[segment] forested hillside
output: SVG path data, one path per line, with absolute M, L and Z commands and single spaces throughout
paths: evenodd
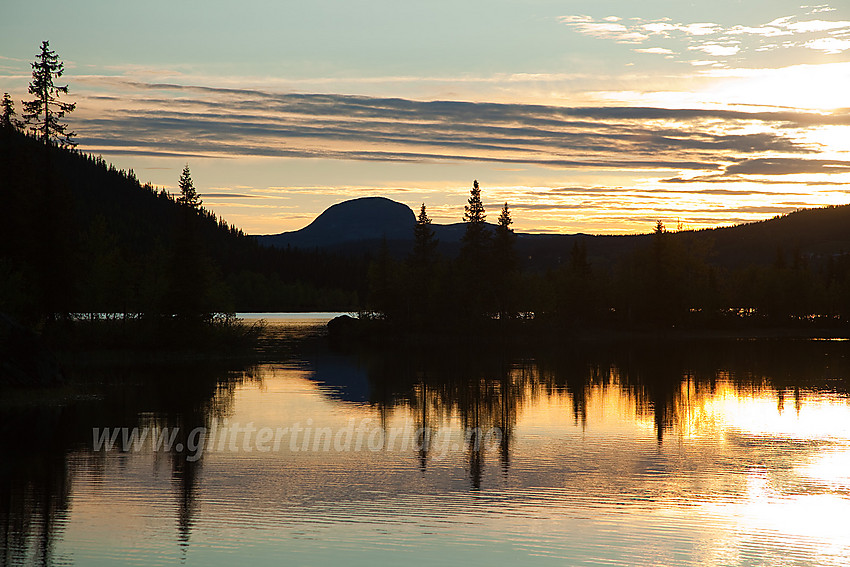
M 309 310 L 356 308 L 359 282 L 366 281 L 363 259 L 350 259 L 323 252 L 264 248 L 254 239 L 203 208 L 188 211 L 173 196 L 139 181 L 133 171 L 119 170 L 101 159 L 70 149 L 47 145 L 12 128 L 0 127 L 0 195 L 5 213 L 0 229 L 0 310 L 29 321 L 49 315 L 81 312 L 176 313 L 188 303 L 205 312 Z
M 120 171 L 99 158 L 31 138 L 13 128 L 0 128 L 0 179 L 5 215 L 0 238 L 0 311 L 28 324 L 73 313 L 116 313 L 160 317 L 203 317 L 238 311 L 365 310 L 405 327 L 433 328 L 475 320 L 532 318 L 556 329 L 598 326 L 736 325 L 746 321 L 772 325 L 806 321 L 844 325 L 850 312 L 850 206 L 800 211 L 763 222 L 713 230 L 669 232 L 659 223 L 653 234 L 618 237 L 574 235 L 515 235 L 507 204 L 495 228 L 478 217 L 451 229 L 463 232 L 451 249 L 439 240 L 448 233 L 431 224 L 423 207 L 408 240 L 393 232 L 395 255 L 386 243 L 321 249 L 306 241 L 301 249 L 266 247 L 202 207 L 188 205 L 164 191 L 140 182 L 132 171 Z M 345 234 L 345 218 L 332 218 L 331 228 Z

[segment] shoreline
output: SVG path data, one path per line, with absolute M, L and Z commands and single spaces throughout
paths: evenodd
M 328 324 L 328 339 L 337 344 L 412 344 L 433 345 L 454 344 L 460 342 L 475 344 L 557 344 L 566 341 L 582 343 L 608 342 L 693 341 L 802 340 L 822 340 L 837 341 L 850 340 L 850 327 L 811 327 L 777 326 L 734 328 L 702 328 L 674 327 L 662 329 L 618 329 L 594 327 L 555 329 L 526 322 L 512 322 L 504 327 L 483 324 L 476 328 L 464 328 L 429 330 L 406 330 L 377 321 L 365 321 L 343 316 L 331 320 Z

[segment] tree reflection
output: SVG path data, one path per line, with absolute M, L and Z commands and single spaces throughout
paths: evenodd
M 2 546 L 0 565 L 47 565 L 63 561 L 53 556 L 53 543 L 60 534 L 69 508 L 71 482 L 78 466 L 102 480 L 109 465 L 107 452 L 92 452 L 92 429 L 104 427 L 180 427 L 175 445 L 169 453 L 176 504 L 178 540 L 186 545 L 191 534 L 201 462 L 187 460 L 188 452 L 176 450 L 176 443 L 187 444 L 187 436 L 194 427 L 210 425 L 212 419 L 224 417 L 229 413 L 235 388 L 243 381 L 256 379 L 253 369 L 242 365 L 191 364 L 179 366 L 125 367 L 105 366 L 87 369 L 85 378 L 75 381 L 63 392 L 17 390 L 6 392 L 6 401 L 0 412 L 0 539 Z M 57 397 L 53 402 L 39 399 L 45 395 Z
M 416 421 L 417 430 L 432 431 L 456 417 L 466 431 L 485 431 L 496 426 L 502 434 L 497 459 L 504 475 L 509 474 L 516 425 L 523 408 L 537 397 L 568 397 L 575 423 L 586 427 L 589 395 L 595 391 L 612 389 L 629 401 L 638 417 L 651 419 L 659 445 L 664 443 L 665 436 L 686 426 L 695 409 L 716 393 L 719 384 L 730 384 L 739 395 L 774 391 L 779 408 L 784 407 L 786 392 L 793 392 L 795 408 L 800 409 L 803 392 L 822 389 L 847 393 L 847 378 L 850 374 L 850 345 L 842 342 L 785 341 L 649 341 L 614 343 L 574 343 L 547 349 L 493 348 L 467 345 L 453 349 L 442 344 L 438 353 L 425 348 L 396 349 L 389 351 L 374 348 L 352 355 L 351 363 L 367 369 L 370 389 L 369 402 L 376 406 L 384 424 L 393 408 L 406 408 Z M 480 489 L 486 469 L 486 455 L 481 443 L 473 443 L 474 437 L 467 439 L 467 466 L 471 488 Z M 429 443 L 421 442 L 418 458 L 421 470 L 427 469 Z M 334 376 L 325 374 L 322 381 L 333 385 Z
M 68 443 L 66 432 L 61 426 L 69 417 L 68 408 L 47 408 L 41 407 L 0 412 L 0 451 L 4 456 L 0 465 L 0 540 L 2 544 L 2 565 L 47 564 L 52 553 L 52 537 L 67 512 L 71 481 L 62 450 Z M 40 424 L 39 428 L 31 429 L 28 424 Z
M 508 478 L 517 467 L 515 455 L 524 438 L 520 424 L 527 409 L 543 400 L 558 399 L 548 407 L 565 408 L 567 421 L 586 428 L 599 392 L 613 394 L 653 427 L 659 445 L 687 429 L 697 410 L 721 388 L 731 388 L 740 395 L 773 392 L 781 409 L 792 399 L 798 413 L 807 394 L 821 389 L 846 393 L 850 366 L 850 343 L 771 341 L 745 342 L 672 342 L 648 341 L 628 343 L 571 343 L 548 349 L 528 349 L 466 345 L 462 348 L 402 348 L 389 351 L 370 349 L 337 356 L 332 369 L 321 376 L 325 392 L 346 392 L 346 380 L 359 380 L 385 428 L 397 410 L 413 419 L 419 439 L 412 455 L 423 475 L 428 474 L 436 444 L 429 438 L 458 423 L 468 433 L 458 448 L 471 490 L 487 489 L 497 474 Z M 245 381 L 260 380 L 253 368 L 238 364 L 227 366 L 194 363 L 189 365 L 103 367 L 89 370 L 53 403 L 39 398 L 42 391 L 21 394 L 17 401 L 4 398 L 0 418 L 0 559 L 3 565 L 48 564 L 66 559 L 54 556 L 53 542 L 61 533 L 68 511 L 72 478 L 81 471 L 106 480 L 116 455 L 91 451 L 92 427 L 150 427 L 180 431 L 175 443 L 188 447 L 192 431 L 231 416 L 236 386 Z M 189 452 L 173 450 L 167 455 L 177 528 L 175 538 L 185 552 L 192 537 L 203 478 L 203 460 L 191 461 Z M 490 446 L 483 438 L 494 427 L 502 433 L 498 443 Z

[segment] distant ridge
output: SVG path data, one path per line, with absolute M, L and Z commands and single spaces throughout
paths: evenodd
M 288 246 L 307 249 L 317 248 L 346 249 L 354 244 L 387 242 L 393 247 L 397 247 L 412 240 L 413 228 L 416 221 L 416 214 L 407 205 L 382 197 L 365 197 L 348 200 L 333 205 L 323 212 L 307 226 L 299 230 L 270 235 L 260 235 L 255 237 L 264 245 L 283 248 Z M 463 222 L 444 225 L 436 224 L 432 225 L 438 239 L 442 244 L 452 246 L 460 242 L 466 229 Z
M 307 226 L 299 230 L 273 235 L 267 235 L 258 237 L 263 244 L 277 247 L 318 248 L 332 247 L 351 242 L 381 240 L 406 240 L 410 238 L 416 218 L 412 210 L 407 205 L 382 197 L 363 197 L 342 202 L 329 207 Z
M 766 220 L 729 227 L 672 233 L 675 238 L 692 238 L 704 242 L 711 251 L 711 262 L 718 265 L 734 266 L 748 263 L 767 264 L 775 261 L 779 251 L 787 255 L 826 256 L 850 252 L 850 204 L 800 210 Z M 257 237 L 260 244 L 276 247 L 321 248 L 344 253 L 374 252 L 386 240 L 393 255 L 402 256 L 409 252 L 415 215 L 408 206 L 383 197 L 367 197 L 347 201 L 331 206 L 309 225 L 301 230 Z M 527 268 L 547 269 L 567 260 L 574 242 L 583 240 L 591 262 L 597 265 L 609 265 L 651 237 L 649 233 L 617 236 L 598 236 L 582 234 L 543 234 L 517 233 L 517 247 Z M 465 228 L 463 222 L 445 225 L 433 224 L 442 253 L 451 256 L 458 251 Z

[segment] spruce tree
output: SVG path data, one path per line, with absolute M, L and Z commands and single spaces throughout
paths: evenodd
M 34 197 L 39 203 L 41 228 L 35 231 L 39 260 L 37 280 L 42 293 L 42 313 L 47 316 L 48 321 L 68 322 L 75 286 L 71 285 L 74 269 L 70 260 L 69 235 L 74 233 L 70 224 L 73 210 L 72 195 L 52 160 L 54 152 L 44 151 L 40 157 L 38 186 L 39 192 Z M 72 147 L 76 144 L 72 139 L 75 135 L 62 120 L 75 109 L 76 104 L 61 101 L 60 96 L 68 94 L 68 85 L 59 86 L 54 83 L 64 74 L 64 66 L 55 52 L 49 49 L 49 43 L 43 40 L 40 51 L 32 65 L 32 78 L 27 92 L 35 98 L 23 101 L 23 117 L 30 132 L 46 146 Z
M 510 227 L 512 221 L 509 208 L 506 202 L 501 211 L 495 231 L 495 248 L 497 256 L 496 262 L 503 267 L 513 268 L 516 262 L 514 247 L 515 233 Z
M 472 264 L 474 269 L 479 269 L 483 266 L 485 254 L 490 235 L 489 231 L 485 222 L 486 216 L 478 183 L 475 179 L 467 204 L 464 208 L 463 220 L 466 225 L 466 229 L 462 240 L 463 244 L 461 255 L 467 264 Z
M 425 268 L 429 266 L 434 260 L 435 249 L 438 243 L 435 238 L 435 234 L 431 226 L 432 221 L 427 214 L 425 205 L 423 202 L 414 229 L 414 236 L 413 259 L 414 265 Z
M 462 308 L 462 317 L 468 322 L 481 318 L 492 307 L 494 296 L 493 284 L 491 276 L 493 267 L 490 256 L 490 233 L 485 222 L 486 217 L 477 180 L 475 180 L 462 216 L 466 226 L 459 258 L 459 273 L 466 296 Z
M 473 186 L 468 199 L 468 203 L 464 208 L 463 222 L 467 223 L 464 238 L 464 242 L 477 241 L 483 238 L 486 233 L 485 222 L 486 216 L 480 193 L 478 181 L 474 180 Z
M 24 112 L 23 116 L 33 133 L 45 144 L 55 141 L 59 146 L 72 146 L 77 145 L 72 139 L 76 134 L 68 130 L 68 125 L 61 122 L 65 115 L 75 109 L 76 104 L 59 101 L 60 94 L 68 94 L 68 86 L 56 86 L 53 81 L 60 78 L 64 72 L 64 63 L 60 61 L 55 52 L 50 50 L 48 41 L 43 41 L 40 53 L 36 56 L 36 60 L 32 65 L 32 80 L 27 91 L 36 98 L 32 100 L 23 102 Z
M 513 232 L 510 228 L 512 221 L 507 201 L 501 210 L 497 225 L 498 225 L 498 228 L 504 231 L 512 233 Z
M 436 297 L 438 259 L 436 250 L 438 242 L 435 237 L 435 233 L 431 226 L 432 221 L 427 214 L 425 205 L 423 202 L 414 229 L 414 243 L 412 252 L 408 260 L 406 273 L 408 280 L 406 287 L 409 300 L 409 315 L 410 323 L 419 328 L 430 326 L 438 319 L 435 311 Z
M 6 128 L 13 129 L 21 129 L 22 125 L 22 122 L 16 118 L 13 101 L 8 93 L 4 93 L 2 101 L 2 115 L 0 115 L 0 125 Z
M 182 206 L 176 227 L 176 232 L 173 240 L 172 261 L 169 271 L 170 287 L 166 301 L 166 313 L 176 314 L 178 319 L 187 322 L 203 322 L 211 320 L 212 277 L 211 266 L 204 250 L 204 244 L 197 212 L 201 205 L 201 201 L 194 187 L 188 164 L 183 168 L 179 181 L 180 196 L 175 200 Z
M 510 227 L 512 221 L 508 205 L 506 202 L 501 211 L 495 231 L 493 246 L 493 268 L 492 285 L 494 289 L 500 319 L 510 318 L 515 315 L 517 279 L 517 258 L 514 244 L 516 236 Z
M 202 203 L 201 199 L 197 193 L 192 180 L 189 165 L 187 164 L 183 168 L 179 181 L 180 196 L 177 198 L 177 202 L 191 209 L 199 209 Z

